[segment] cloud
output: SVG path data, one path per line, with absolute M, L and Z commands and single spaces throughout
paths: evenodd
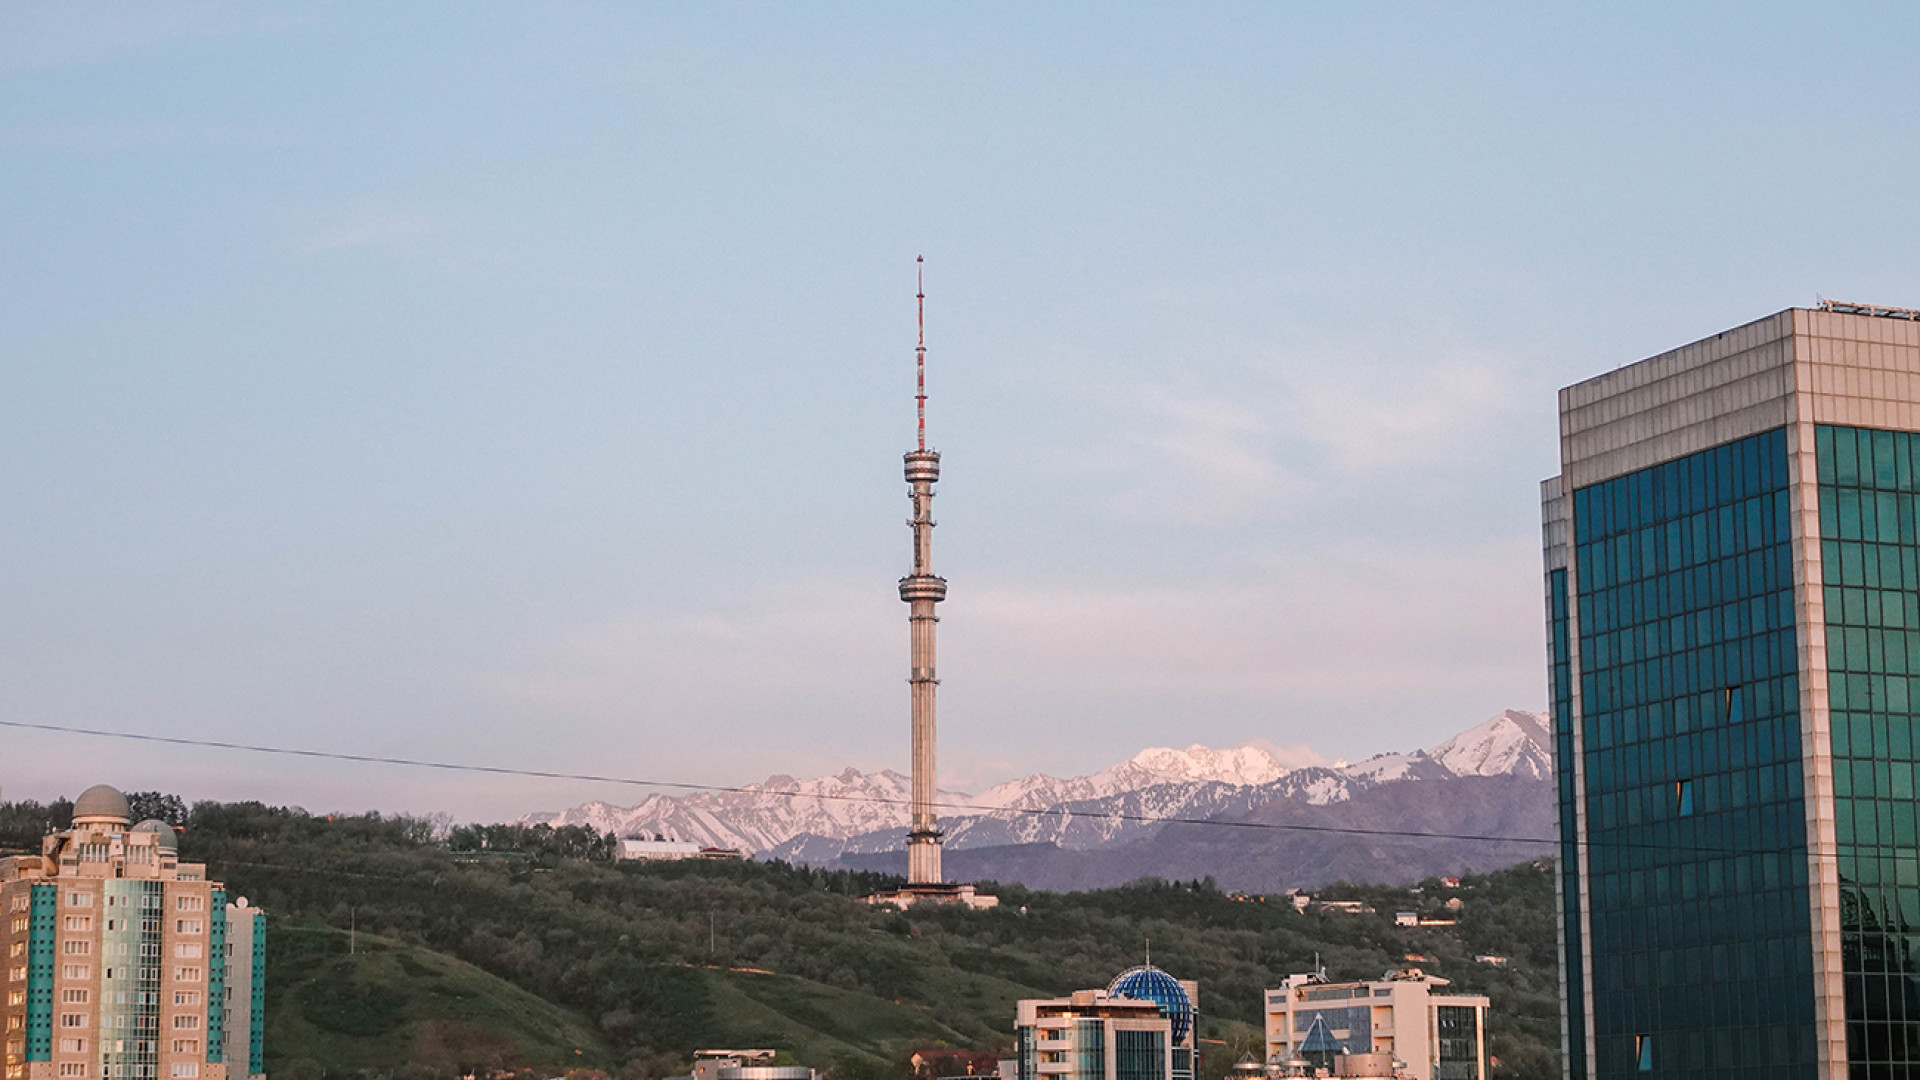
M 1514 360 L 1489 351 L 1416 340 L 1402 342 L 1273 344 L 1262 346 L 1209 344 L 1204 351 L 1241 357 L 1230 362 L 1175 364 L 1175 375 L 1138 382 L 1110 400 L 1109 408 L 1124 418 L 1111 468 L 1121 478 L 1109 505 L 1123 520 L 1214 525 L 1310 513 L 1321 500 L 1351 495 L 1361 483 L 1390 498 L 1395 483 L 1483 465 L 1501 451 L 1519 406 Z
M 1064 689 L 1113 701 L 1122 698 L 1234 703 L 1241 712 L 1313 714 L 1332 701 L 1405 709 L 1450 694 L 1495 691 L 1538 683 L 1535 649 L 1538 590 L 1533 574 L 1517 572 L 1516 560 L 1533 558 L 1531 548 L 1493 543 L 1457 551 L 1421 552 L 1416 542 L 1399 547 L 1364 542 L 1303 553 L 1297 559 L 1248 564 L 1233 580 L 1151 588 L 1007 587 L 984 589 L 969 596 L 966 621 L 954 620 L 949 649 L 967 651 L 970 666 L 990 668 L 997 683 L 1011 690 Z

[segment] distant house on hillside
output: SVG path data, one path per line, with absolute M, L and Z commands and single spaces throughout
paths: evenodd
M 1395 926 L 1416 927 L 1419 923 L 1419 917 L 1417 912 L 1411 911 L 1400 911 L 1395 914 Z
M 1317 906 L 1319 910 L 1347 914 L 1360 914 L 1369 913 L 1373 910 L 1360 900 L 1328 900 L 1319 902 Z
M 670 1080 L 817 1080 L 817 1073 L 809 1067 L 776 1065 L 777 1052 L 770 1049 L 704 1049 L 695 1052 L 692 1072 L 686 1076 L 670 1078 Z
M 621 860 L 666 861 L 689 859 L 744 859 L 746 854 L 738 850 L 704 846 L 694 842 L 679 841 L 623 839 L 618 842 L 616 857 Z

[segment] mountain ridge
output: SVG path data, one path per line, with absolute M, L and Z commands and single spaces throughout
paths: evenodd
M 1208 819 L 1246 814 L 1280 800 L 1325 807 L 1384 784 L 1474 776 L 1511 776 L 1540 781 L 1552 775 L 1544 714 L 1507 710 L 1430 748 L 1376 756 L 1357 763 L 1329 761 L 1304 746 L 1274 747 L 1256 743 L 1220 751 L 1195 744 L 1183 750 L 1155 746 L 1097 774 L 1063 779 L 1037 773 L 996 785 L 977 796 L 947 790 L 939 793 L 949 849 L 1049 843 L 1068 850 L 1089 849 L 1140 839 L 1167 818 Z M 781 774 L 737 791 L 651 796 L 631 808 L 593 801 L 561 812 L 524 816 L 521 824 L 586 825 L 622 836 L 661 836 L 807 863 L 827 863 L 849 854 L 875 854 L 900 846 L 907 819 L 909 778 L 890 769 L 866 774 L 850 767 L 832 776 L 801 780 Z

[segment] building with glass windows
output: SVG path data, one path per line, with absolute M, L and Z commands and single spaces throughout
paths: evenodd
M 1023 999 L 1017 1003 L 1015 1058 L 1017 1075 L 1005 1080 L 1194 1080 L 1196 1061 L 1197 985 L 1148 965 L 1122 972 L 1107 989 L 1079 991 L 1063 999 Z
M 1321 973 L 1288 976 L 1280 988 L 1267 990 L 1264 1010 L 1267 1064 L 1283 1068 L 1296 1064 L 1334 1071 L 1342 1058 L 1383 1054 L 1398 1062 L 1401 1074 L 1412 1080 L 1488 1080 L 1489 1064 L 1486 1035 L 1487 996 L 1438 993 L 1449 981 L 1411 968 L 1390 972 L 1376 981 L 1332 983 Z
M 177 834 L 163 821 L 132 823 L 127 799 L 110 787 L 96 786 L 75 801 L 71 828 L 46 836 L 40 856 L 0 857 L 0 1041 L 5 1080 L 264 1080 L 264 915 L 241 897 L 230 903 L 224 886 L 206 879 L 204 866 L 179 861 Z
M 1915 770 L 1920 745 L 1920 312 L 1826 303 L 1817 309 L 1791 309 L 1561 390 L 1561 474 L 1542 486 L 1553 725 L 1559 805 L 1563 1031 L 1568 1076 L 1868 1078 L 1920 1075 L 1920 840 Z

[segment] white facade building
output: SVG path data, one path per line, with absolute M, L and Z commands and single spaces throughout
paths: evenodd
M 1412 968 L 1370 982 L 1332 983 L 1317 975 L 1294 975 L 1266 994 L 1266 1049 L 1268 1063 L 1281 1066 L 1297 1056 L 1387 1054 L 1400 1061 L 1405 1075 L 1413 1080 L 1488 1080 L 1485 1022 L 1489 1001 L 1485 996 L 1435 993 L 1449 982 Z

